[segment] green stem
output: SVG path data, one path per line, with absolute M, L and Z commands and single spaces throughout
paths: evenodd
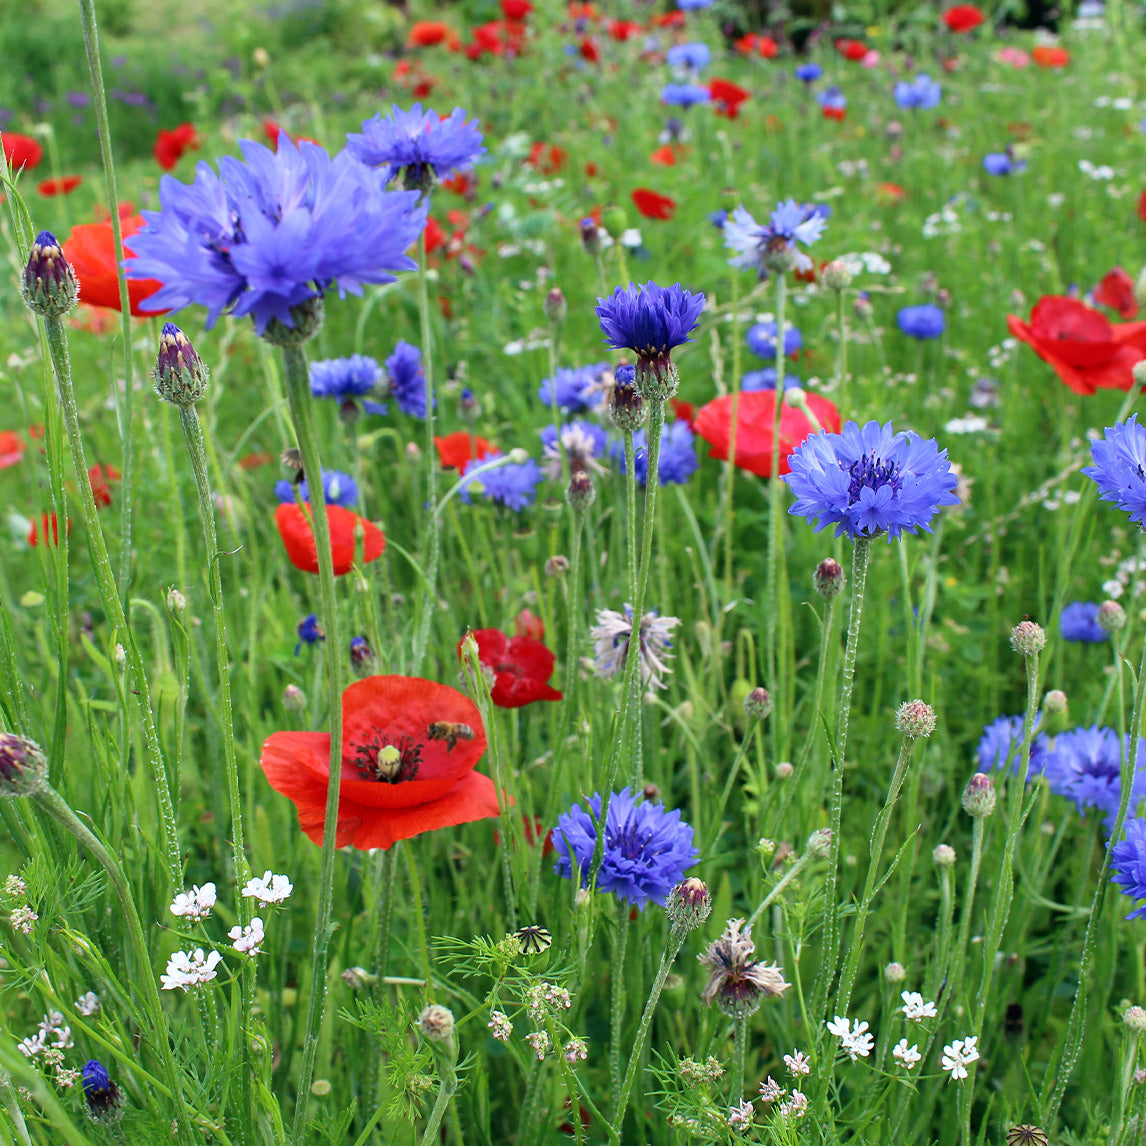
M 637 500 L 637 483 L 635 477 L 635 453 L 632 431 L 627 429 L 622 432 L 624 446 L 628 573 L 629 577 L 629 600 L 635 600 L 638 573 Z
M 739 1104 L 743 1098 L 743 1091 L 746 1051 L 748 1017 L 742 1016 L 734 1020 L 734 1052 L 730 1096 L 730 1104 L 734 1106 Z
M 611 1089 L 615 1102 L 619 1103 L 622 1079 L 621 1072 L 622 1040 L 625 1012 L 626 989 L 625 978 L 625 964 L 627 944 L 630 928 L 629 907 L 621 901 L 615 932 L 610 970 L 611 994 L 611 1032 L 612 1036 L 609 1057 Z
M 418 244 L 418 301 L 425 387 L 425 461 L 427 477 L 426 497 L 428 506 L 437 507 L 437 458 L 434 440 L 435 416 L 433 382 L 433 353 L 427 278 L 427 253 L 424 231 Z M 424 605 L 415 636 L 410 674 L 416 677 L 420 672 L 427 648 L 434 614 L 437 607 L 437 579 L 440 554 L 440 520 L 437 513 L 432 513 L 427 523 L 429 552 L 425 581 L 420 585 L 424 596 Z
M 137 696 L 146 749 L 160 816 L 161 849 L 172 886 L 182 887 L 182 866 L 174 808 L 152 708 L 150 689 L 143 661 L 133 630 L 128 622 L 116 584 L 88 473 L 71 374 L 66 333 L 61 318 L 44 317 L 44 325 L 60 400 L 61 411 L 70 446 L 79 500 L 91 555 L 91 562 L 104 608 L 111 625 L 113 638 L 122 636 L 133 690 Z M 57 524 L 66 531 L 66 522 Z
M 438 1131 L 450 1101 L 458 1089 L 458 1082 L 455 1063 L 456 1059 L 456 1046 L 452 1037 L 444 1044 L 430 1044 L 434 1052 L 439 1075 L 439 1089 L 421 1140 L 421 1146 L 430 1146 L 439 1142 Z
M 734 575 L 733 504 L 738 407 L 741 389 L 740 374 L 739 276 L 734 269 L 732 277 L 731 294 L 731 308 L 732 367 L 729 439 L 728 457 L 725 468 L 724 511 L 725 555 L 725 572 L 724 599 L 726 604 L 731 603 Z
M 342 758 L 342 704 L 345 652 L 337 606 L 330 532 L 325 500 L 317 431 L 310 391 L 307 357 L 301 341 L 287 340 L 281 345 L 288 402 L 308 486 L 319 573 L 319 587 L 322 618 L 327 637 L 328 701 L 331 741 L 318 901 L 313 936 L 313 960 L 308 1005 L 303 1034 L 303 1052 L 297 1089 L 297 1101 L 290 1139 L 291 1146 L 299 1146 L 307 1127 L 307 1110 L 326 999 L 329 943 L 332 933 L 333 890 Z
M 838 343 L 836 364 L 837 393 L 839 398 L 838 407 L 845 420 L 849 415 L 849 404 L 847 362 L 847 328 L 845 298 L 844 291 L 840 289 L 837 293 L 837 313 Z

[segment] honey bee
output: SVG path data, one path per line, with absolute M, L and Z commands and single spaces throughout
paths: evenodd
M 450 752 L 459 740 L 470 741 L 475 740 L 475 732 L 471 727 L 463 723 L 440 721 L 429 725 L 427 735 L 430 740 L 445 742 L 447 752 Z

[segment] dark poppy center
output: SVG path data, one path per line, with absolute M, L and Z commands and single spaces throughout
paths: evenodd
M 519 665 L 513 663 L 504 662 L 500 663 L 494 663 L 493 668 L 497 674 L 508 673 L 516 677 L 520 677 L 524 675 L 523 671 Z
M 363 779 L 392 784 L 401 783 L 415 779 L 421 763 L 422 744 L 408 735 L 391 736 L 375 726 L 373 736 L 354 746 L 353 764 Z
M 867 488 L 877 490 L 883 486 L 890 484 L 894 492 L 898 492 L 902 485 L 898 464 L 890 461 L 884 462 L 877 458 L 865 456 L 852 463 L 849 469 L 850 480 L 848 494 L 850 505 L 858 501 L 862 489 Z

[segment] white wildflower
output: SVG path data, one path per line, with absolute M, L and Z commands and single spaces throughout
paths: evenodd
M 160 976 L 163 990 L 181 989 L 187 991 L 192 987 L 204 984 L 217 977 L 215 968 L 222 958 L 219 952 L 213 951 L 205 957 L 203 949 L 196 949 L 193 953 L 175 952 L 169 959 L 165 974 Z
M 13 898 L 21 898 L 26 894 L 27 890 L 25 881 L 18 875 L 14 874 L 10 874 L 6 879 L 3 888 L 4 894 Z
M 566 1045 L 564 1051 L 564 1059 L 571 1064 L 580 1061 L 586 1060 L 588 1056 L 587 1044 L 585 1040 L 580 1038 L 573 1038 Z
M 808 1097 L 798 1090 L 793 1090 L 786 1101 L 778 1108 L 781 1116 L 786 1119 L 796 1119 L 803 1118 L 808 1108 Z
M 598 610 L 597 624 L 590 629 L 589 636 L 594 641 L 595 671 L 601 679 L 610 679 L 623 671 L 633 630 L 631 605 L 625 604 L 623 613 L 608 609 Z M 675 617 L 661 617 L 654 609 L 643 614 L 639 629 L 639 663 L 643 687 L 664 688 L 663 678 L 669 672 L 667 652 L 672 648 L 671 632 L 681 622 Z
M 908 1021 L 919 1021 L 925 1018 L 932 1018 L 938 1016 L 935 1002 L 925 1001 L 920 993 L 904 991 L 900 994 L 905 1004 L 900 1009 Z
M 263 919 L 254 916 L 250 925 L 243 927 L 236 925 L 229 930 L 228 936 L 232 941 L 232 945 L 236 951 L 253 957 L 261 953 L 261 945 L 265 939 Z
M 921 1060 L 922 1056 L 919 1052 L 917 1045 L 909 1046 L 906 1038 L 902 1038 L 892 1050 L 892 1054 L 906 1069 L 910 1070 Z
M 971 1036 L 963 1040 L 959 1040 L 945 1046 L 941 1059 L 941 1067 L 950 1073 L 952 1082 L 968 1078 L 967 1065 L 979 1059 L 980 1055 L 976 1047 L 977 1036 Z
M 25 1057 L 32 1058 L 37 1056 L 45 1050 L 46 1046 L 43 1033 L 40 1032 L 35 1035 L 23 1039 L 18 1043 L 18 1048 Z
M 506 1014 L 499 1010 L 493 1010 L 490 1020 L 487 1024 L 493 1038 L 499 1041 L 506 1042 L 513 1033 L 512 1023 Z
M 100 1010 L 101 1004 L 98 996 L 95 992 L 89 991 L 75 1001 L 75 1008 L 80 1015 L 86 1017 L 90 1017 L 96 1014 Z
M 868 1057 L 874 1046 L 874 1037 L 868 1033 L 869 1025 L 866 1021 L 855 1020 L 854 1025 L 845 1017 L 837 1016 L 833 1021 L 825 1023 L 828 1031 L 840 1039 L 841 1049 L 845 1051 L 854 1062 L 858 1057 Z
M 200 886 L 193 886 L 192 891 L 178 893 L 170 906 L 171 913 L 179 917 L 197 921 L 209 916 L 217 898 L 216 886 L 212 881 Z
M 551 1046 L 550 1038 L 547 1032 L 541 1031 L 537 1031 L 526 1036 L 526 1040 L 530 1045 L 539 1061 L 544 1059 Z
M 268 869 L 261 878 L 251 878 L 245 885 L 241 892 L 244 897 L 252 897 L 258 900 L 263 907 L 284 902 L 291 894 L 294 887 L 286 875 L 273 874 Z
M 34 924 L 39 918 L 38 914 L 32 910 L 30 906 L 25 905 L 17 908 L 10 913 L 9 921 L 12 927 L 26 935 L 31 934 Z
M 751 1101 L 742 1101 L 738 1105 L 731 1107 L 728 1117 L 728 1123 L 731 1130 L 745 1131 L 751 1126 L 754 1115 L 754 1107 Z
M 811 1068 L 809 1061 L 805 1055 L 797 1049 L 791 1055 L 785 1054 L 783 1058 L 789 1072 L 793 1077 L 809 1074 Z

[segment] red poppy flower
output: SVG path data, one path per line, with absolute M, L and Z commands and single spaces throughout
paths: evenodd
M 481 437 L 472 437 L 468 432 L 460 431 L 434 438 L 441 466 L 446 469 L 464 470 L 467 464 L 475 458 L 481 459 L 496 451 L 496 447 L 492 443 Z
M 677 203 L 671 197 L 665 196 L 646 188 L 637 188 L 631 193 L 631 197 L 639 212 L 645 217 L 650 219 L 667 220 L 671 219 L 675 213 Z
M 349 686 L 342 696 L 342 754 L 336 847 L 388 848 L 398 841 L 426 832 L 498 815 L 498 800 L 491 779 L 472 771 L 488 745 L 477 706 L 457 690 L 429 680 L 393 675 L 368 677 Z M 296 804 L 301 830 L 316 844 L 322 844 L 330 760 L 330 734 L 316 732 L 275 732 L 263 744 L 260 763 L 271 786 Z
M 608 35 L 617 42 L 625 42 L 634 37 L 642 34 L 644 30 L 642 25 L 633 21 L 621 20 L 611 20 L 607 27 Z
M 877 202 L 883 205 L 890 205 L 902 202 L 906 199 L 906 191 L 897 184 L 889 182 L 881 182 L 876 185 L 875 192 Z
M 1094 293 L 1095 301 L 1104 306 L 1112 308 L 1124 319 L 1133 319 L 1138 313 L 1139 308 L 1134 291 L 1134 282 L 1124 268 L 1118 265 L 1104 276 Z
M 43 156 L 43 148 L 35 138 L 26 135 L 4 132 L 2 136 L 2 145 L 4 154 L 9 166 L 16 173 L 22 169 L 30 171 L 39 165 Z
M 659 27 L 682 28 L 686 26 L 687 20 L 684 10 L 679 10 L 654 15 L 651 19 L 652 24 Z
M 539 142 L 534 142 L 531 147 L 529 155 L 524 159 L 524 163 L 545 175 L 553 175 L 560 171 L 564 165 L 567 158 L 567 152 L 556 145 Z
M 600 19 L 600 13 L 592 2 L 578 2 L 578 0 L 571 0 L 567 8 L 569 20 L 584 20 L 596 22 Z
M 1064 384 L 1077 394 L 1091 395 L 1104 388 L 1130 390 L 1133 385 L 1132 368 L 1146 356 L 1146 322 L 1112 324 L 1101 314 L 1076 299 L 1065 296 L 1043 296 L 1033 308 L 1029 324 L 1014 315 L 1007 315 L 1008 327 L 1013 335 L 1030 345 L 1040 357 L 1054 369 Z
M 48 544 L 53 548 L 58 546 L 58 521 L 55 512 L 49 514 L 45 513 L 40 515 L 38 530 L 36 518 L 32 520 L 27 538 L 28 545 L 32 547 L 38 547 L 40 534 L 49 539 L 49 519 L 50 521 L 50 537 Z M 66 522 L 66 534 L 70 537 L 70 517 Z
M 98 508 L 103 508 L 111 505 L 112 499 L 109 485 L 109 481 L 120 481 L 121 475 L 116 467 L 97 464 L 89 468 L 88 475 L 95 503 Z
M 775 390 L 739 392 L 736 410 L 735 466 L 762 477 L 771 477 L 772 469 Z M 728 459 L 732 420 L 732 405 L 735 395 L 726 394 L 708 403 L 698 412 L 695 422 L 696 432 L 711 445 L 709 456 L 721 460 Z M 794 406 L 784 403 L 781 412 L 779 474 L 790 473 L 788 457 L 815 429 L 807 416 Z M 807 403 L 823 429 L 838 433 L 841 425 L 839 411 L 831 401 L 817 394 L 807 394 Z
M 757 54 L 768 59 L 775 58 L 779 51 L 778 42 L 769 36 L 750 32 L 733 43 L 736 50 L 746 55 Z
M 848 60 L 856 62 L 862 60 L 867 53 L 868 49 L 864 43 L 853 39 L 842 38 L 835 41 L 836 50 Z
M 514 631 L 516 636 L 528 637 L 541 642 L 544 638 L 544 622 L 526 607 L 514 618 Z
M 335 505 L 326 505 L 331 541 L 334 575 L 343 575 L 350 571 L 354 561 L 356 548 L 355 529 L 360 523 L 364 532 L 364 562 L 368 563 L 380 557 L 385 547 L 385 536 L 377 526 L 344 507 Z M 275 512 L 275 520 L 291 563 L 300 571 L 318 574 L 317 548 L 311 524 L 307 516 L 310 512 L 310 503 L 304 503 L 306 514 L 296 502 L 279 504 Z
M 462 197 L 468 197 L 476 191 L 477 183 L 471 173 L 459 173 L 442 181 L 440 185 L 443 189 L 448 190 Z
M 672 146 L 667 144 L 653 151 L 650 157 L 650 162 L 655 165 L 668 166 L 674 166 L 676 163 L 676 152 Z
M 0 469 L 9 468 L 17 464 L 22 460 L 25 450 L 24 444 L 19 435 L 12 431 L 0 431 Z
M 555 656 L 541 641 L 525 636 L 509 637 L 498 629 L 480 629 L 467 634 L 477 642 L 481 664 L 492 671 L 495 679 L 490 693 L 494 705 L 505 708 L 518 708 L 539 700 L 558 701 L 562 699 L 562 694 L 547 683 L 554 670 Z M 463 642 L 459 642 L 459 659 L 461 648 Z
M 456 50 L 460 42 L 457 33 L 448 25 L 442 22 L 430 21 L 417 21 L 411 26 L 406 43 L 406 47 L 422 47 L 435 46 L 444 42 L 451 50 Z
M 419 61 L 404 59 L 397 63 L 392 74 L 392 79 L 396 84 L 408 88 L 414 97 L 420 99 L 429 96 L 438 82 L 435 78 L 422 71 Z
M 63 250 L 74 271 L 79 284 L 79 300 L 90 305 L 120 310 L 120 297 L 111 222 L 76 225 L 63 245 Z M 129 280 L 128 287 L 131 314 L 138 317 L 167 312 L 141 311 L 140 303 L 158 291 L 163 284 L 153 280 Z M 128 239 L 145 225 L 140 215 L 120 219 L 125 255 L 133 255 Z
M 1031 56 L 1035 63 L 1042 68 L 1055 69 L 1066 67 L 1070 61 L 1070 54 L 1065 48 L 1045 45 L 1039 45 L 1032 49 Z
M 241 469 L 245 471 L 250 471 L 271 463 L 274 459 L 270 453 L 263 451 L 259 451 L 246 455 L 239 459 L 238 463 Z
M 506 20 L 517 21 L 524 21 L 533 10 L 533 4 L 528 0 L 501 0 L 501 10 Z
M 707 85 L 713 103 L 716 114 L 732 119 L 738 118 L 740 105 L 750 97 L 750 92 L 729 80 L 714 77 Z
M 50 197 L 69 194 L 83 183 L 83 177 L 76 175 L 53 178 L 42 181 L 37 185 L 37 190 L 40 195 Z
M 683 421 L 687 423 L 692 431 L 696 433 L 695 419 L 696 413 L 695 404 L 689 402 L 671 398 L 670 403 L 676 421 Z
M 846 119 L 846 108 L 840 107 L 823 105 L 821 108 L 822 117 L 841 122 Z
M 172 171 L 184 153 L 189 149 L 199 149 L 199 137 L 192 123 L 183 123 L 173 130 L 159 130 L 153 149 L 154 158 L 165 171 Z
M 959 4 L 944 12 L 942 18 L 948 29 L 956 33 L 967 33 L 984 22 L 985 16 L 981 9 L 972 4 Z
M 580 45 L 579 52 L 581 57 L 587 61 L 595 64 L 599 62 L 600 57 L 598 48 L 594 40 L 590 38 L 585 38 Z

